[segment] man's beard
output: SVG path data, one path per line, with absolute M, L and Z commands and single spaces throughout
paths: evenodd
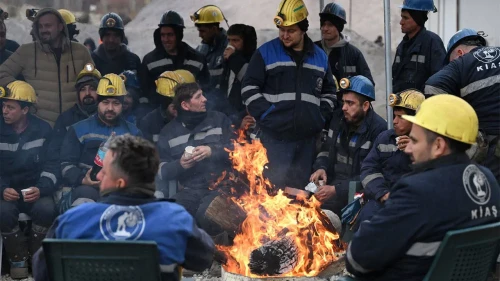
M 347 123 L 349 124 L 356 125 L 360 123 L 365 117 L 366 115 L 364 111 L 362 110 L 360 110 L 352 116 L 350 116 L 350 119 L 345 118 Z
M 83 99 L 82 104 L 86 106 L 94 105 L 96 104 L 96 100 L 91 96 L 85 96 Z
M 45 44 L 49 44 L 53 42 L 53 39 L 50 33 L 41 33 L 40 36 L 40 41 Z M 44 35 L 49 35 L 46 37 L 44 37 Z
M 107 122 L 111 123 L 115 123 L 117 120 L 119 115 L 115 112 L 114 111 L 110 111 L 100 112 L 99 110 L 98 114 L 101 120 Z M 110 114 L 112 115 L 112 117 L 108 117 L 105 115 Z

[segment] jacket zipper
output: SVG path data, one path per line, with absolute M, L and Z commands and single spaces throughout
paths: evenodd
M 60 62 L 58 64 L 56 55 L 51 49 L 51 51 L 53 55 L 57 66 L 58 72 L 58 80 L 59 98 L 59 114 L 63 113 L 62 112 L 62 98 L 61 87 Z M 62 59 L 62 50 L 61 52 L 61 55 L 60 61 Z

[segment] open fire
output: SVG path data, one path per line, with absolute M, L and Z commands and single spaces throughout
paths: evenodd
M 261 142 L 256 140 L 251 143 L 246 142 L 244 134 L 240 132 L 238 140 L 234 141 L 234 150 L 230 152 L 230 157 L 236 171 L 247 176 L 249 191 L 238 198 L 229 198 L 247 214 L 243 222 L 239 227 L 232 246 L 218 246 L 218 250 L 224 253 L 227 261 L 223 268 L 228 272 L 251 277 L 274 276 L 316 276 L 329 265 L 338 259 L 338 253 L 343 251 L 338 242 L 339 236 L 320 208 L 320 203 L 313 196 L 309 199 L 303 198 L 290 199 L 281 190 L 275 195 L 269 195 L 273 184 L 263 176 L 264 168 L 268 161 L 266 151 Z

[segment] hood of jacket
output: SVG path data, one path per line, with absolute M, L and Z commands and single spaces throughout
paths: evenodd
M 62 42 L 61 46 L 64 53 L 69 47 L 70 49 L 70 44 L 69 33 L 66 25 L 61 15 L 57 10 L 50 8 L 44 8 L 39 11 L 33 21 L 32 28 L 32 34 L 37 44 L 42 50 L 46 52 L 50 52 L 50 45 L 44 44 L 40 41 L 40 38 L 38 24 L 40 17 L 49 14 L 54 14 L 58 18 L 60 22 L 63 26 L 62 35 Z

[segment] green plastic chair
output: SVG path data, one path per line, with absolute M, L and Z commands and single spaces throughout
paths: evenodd
M 449 231 L 445 236 L 436 254 L 433 262 L 423 281 L 486 281 L 497 259 L 500 242 L 500 222 L 496 223 L 459 230 Z M 339 281 L 357 281 L 357 279 L 349 277 L 343 277 Z
M 459 230 L 449 231 L 444 238 L 437 252 L 433 263 L 429 271 L 423 281 L 439 281 L 443 280 L 456 281 L 486 281 L 497 259 L 500 239 L 500 222 Z
M 161 281 L 159 261 L 159 253 L 156 242 L 150 241 L 135 241 L 131 242 L 113 241 L 77 240 L 46 239 L 42 242 L 47 262 L 49 276 L 52 281 L 129 281 L 143 280 Z

